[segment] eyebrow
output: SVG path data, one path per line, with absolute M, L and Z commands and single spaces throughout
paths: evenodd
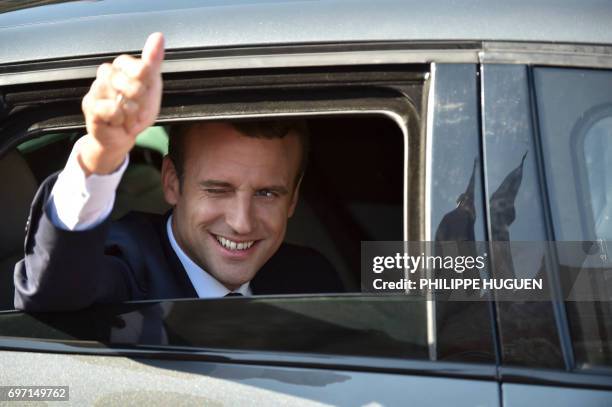
M 224 181 L 217 180 L 211 179 L 213 180 L 205 180 L 200 182 L 199 185 L 205 188 L 236 188 L 231 183 Z M 281 185 L 274 185 L 260 188 L 257 190 L 269 190 L 277 193 L 281 195 L 285 195 L 289 193 L 286 187 Z
M 235 187 L 231 184 L 227 182 L 218 180 L 204 180 L 199 183 L 202 187 L 206 187 L 208 188 L 215 187 L 231 188 Z

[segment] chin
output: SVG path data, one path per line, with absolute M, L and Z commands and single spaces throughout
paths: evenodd
M 226 286 L 233 286 L 238 287 L 252 280 L 252 278 L 257 274 L 254 272 L 244 272 L 232 270 L 227 270 L 224 272 L 220 273 L 223 278 L 220 278 L 215 275 L 213 275 L 219 282 Z

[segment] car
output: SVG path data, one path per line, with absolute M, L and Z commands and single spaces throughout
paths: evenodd
M 612 405 L 612 285 L 606 241 L 611 240 L 612 84 L 612 6 L 605 1 L 483 1 L 448 2 L 332 0 L 324 2 L 238 0 L 230 2 L 107 0 L 6 2 L 0 6 L 0 175 L 3 179 L 0 279 L 0 398 L 5 401 L 27 386 L 63 386 L 72 404 L 388 405 L 527 406 L 544 404 L 594 406 Z M 285 240 L 317 249 L 333 263 L 346 291 L 342 293 L 211 299 L 168 299 L 97 305 L 72 312 L 25 312 L 13 309 L 13 266 L 22 256 L 30 203 L 41 181 L 62 168 L 74 142 L 85 130 L 80 104 L 100 65 L 123 53 L 137 55 L 149 32 L 163 32 L 167 40 L 162 108 L 157 124 L 140 135 L 119 188 L 113 218 L 134 210 L 162 213 L 167 210 L 158 181 L 171 123 L 199 120 L 296 117 L 306 120 L 311 134 L 311 154 L 299 205 Z M 370 242 L 436 242 L 480 243 L 494 255 L 490 272 L 508 271 L 513 278 L 541 276 L 549 289 L 543 298 L 481 296 L 455 302 L 431 292 L 415 295 L 369 292 L 364 288 L 363 253 Z M 569 255 L 576 247 L 599 260 L 597 273 L 587 273 L 580 295 L 570 293 L 575 258 Z

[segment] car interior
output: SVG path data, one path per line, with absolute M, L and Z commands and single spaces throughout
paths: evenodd
M 404 134 L 395 122 L 381 115 L 342 115 L 334 116 L 308 117 L 307 122 L 310 134 L 311 151 L 297 209 L 289 223 L 285 241 L 313 248 L 321 253 L 334 265 L 347 292 L 360 291 L 360 241 L 376 240 L 380 241 L 403 240 Z M 48 133 L 23 142 L 0 158 L 0 172 L 4 177 L 4 193 L 3 210 L 6 225 L 1 229 L 0 272 L 0 310 L 13 309 L 13 266 L 23 256 L 23 244 L 30 203 L 38 187 L 45 178 L 62 169 L 75 142 L 84 131 L 79 129 L 65 132 Z M 139 136 L 135 147 L 130 154 L 130 163 L 118 188 L 115 204 L 111 217 L 117 219 L 131 211 L 164 213 L 170 209 L 163 197 L 160 180 L 162 158 L 166 154 L 168 141 L 167 126 L 159 125 L 148 129 Z

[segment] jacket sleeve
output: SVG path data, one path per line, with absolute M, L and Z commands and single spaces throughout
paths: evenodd
M 59 311 L 81 309 L 98 302 L 118 302 L 132 299 L 131 287 L 135 287 L 128 265 L 119 257 L 105 254 L 105 241 L 108 234 L 110 220 L 106 220 L 93 228 L 81 231 L 69 231 L 58 228 L 52 222 L 47 213 L 47 203 L 54 183 L 57 178 L 56 173 L 42 183 L 32 203 L 28 220 L 24 248 L 24 257 L 15 266 L 14 274 L 15 292 L 14 302 L 15 308 L 28 311 Z

